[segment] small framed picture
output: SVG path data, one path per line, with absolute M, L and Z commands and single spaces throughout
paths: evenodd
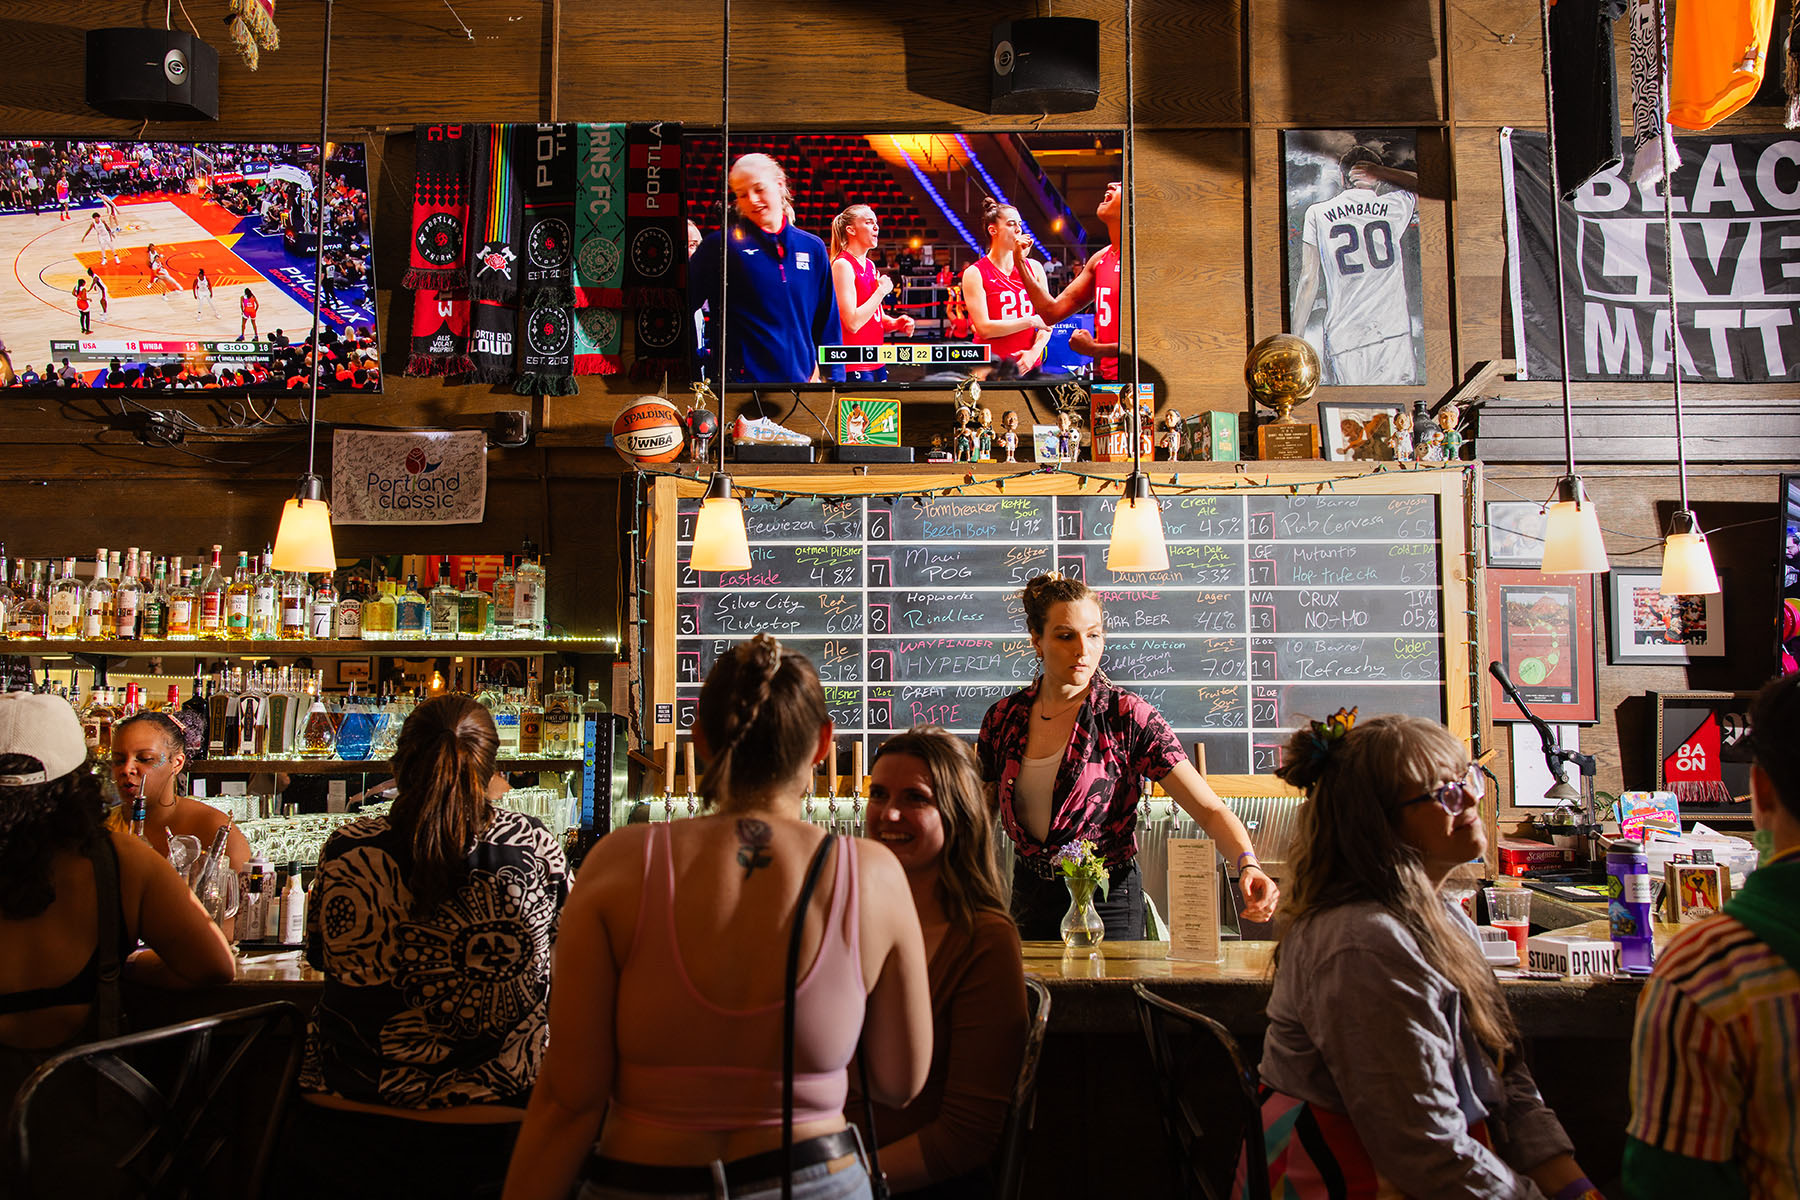
M 337 684 L 341 685 L 368 683 L 372 677 L 372 661 L 368 659 L 342 659 L 336 663 Z
M 1547 512 L 1543 504 L 1529 501 L 1489 501 L 1485 507 L 1486 541 L 1486 565 L 1490 567 L 1515 568 L 1541 568 Z
M 1395 442 L 1395 418 L 1404 410 L 1398 405 L 1376 405 L 1319 401 L 1318 410 L 1322 448 L 1326 461 L 1394 461 L 1396 457 Z
M 1726 652 L 1723 616 L 1723 592 L 1706 596 L 1665 596 L 1659 591 L 1660 569 L 1616 567 L 1608 575 L 1609 664 L 1659 664 L 1686 663 L 1695 658 L 1724 656 Z
M 1492 568 L 1486 570 L 1488 660 L 1501 663 L 1517 692 L 1541 719 L 1554 724 L 1592 724 L 1598 720 L 1593 625 L 1593 588 L 1591 575 L 1549 575 L 1539 571 Z M 1504 722 L 1527 719 L 1495 680 L 1488 681 L 1492 720 Z

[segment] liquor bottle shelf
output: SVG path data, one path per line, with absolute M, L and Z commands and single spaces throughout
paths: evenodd
M 308 640 L 190 639 L 176 640 L 106 640 L 54 639 L 7 642 L 8 651 L 23 654 L 78 654 L 120 657 L 177 656 L 202 658 L 225 657 L 330 657 L 335 658 L 388 657 L 411 658 L 446 655 L 505 657 L 560 653 L 577 654 L 616 654 L 617 639 L 609 637 L 559 637 L 542 639 L 374 639 Z
M 347 774 L 361 772 L 385 772 L 391 769 L 390 760 L 371 760 L 242 758 L 219 757 L 190 762 L 185 769 L 191 774 L 199 776 L 214 776 L 281 772 L 288 774 L 316 775 Z M 572 770 L 583 766 L 581 758 L 533 758 L 501 757 L 496 760 L 501 769 L 514 772 Z

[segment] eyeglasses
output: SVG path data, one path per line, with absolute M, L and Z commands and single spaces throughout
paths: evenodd
M 1485 782 L 1480 767 L 1471 762 L 1462 779 L 1441 784 L 1429 791 L 1404 802 L 1398 807 L 1405 808 L 1418 803 L 1429 801 L 1436 802 L 1449 816 L 1461 815 L 1468 803 L 1481 801 L 1485 794 Z

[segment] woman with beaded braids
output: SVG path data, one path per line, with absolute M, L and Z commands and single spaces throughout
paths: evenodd
M 890 850 L 866 839 L 835 838 L 800 817 L 814 766 L 833 750 L 833 730 L 818 677 L 807 659 L 762 634 L 717 660 L 698 700 L 696 740 L 708 763 L 700 788 L 709 812 L 695 819 L 622 828 L 597 843 L 584 863 L 564 915 L 556 951 L 550 1047 L 508 1175 L 507 1199 L 566 1197 L 579 1178 L 581 1200 L 629 1196 L 762 1197 L 782 1194 L 784 982 L 792 922 L 802 921 L 795 1000 L 792 1195 L 800 1200 L 870 1196 L 858 1140 L 843 1118 L 849 1062 L 863 1038 L 865 1088 L 878 1103 L 900 1108 L 921 1090 L 930 1064 L 932 1020 L 922 935 L 904 873 Z M 819 887 L 796 914 L 803 879 L 817 859 Z
M 1453 868 L 1482 856 L 1487 840 L 1478 805 L 1484 791 L 1480 772 L 1457 737 L 1435 722 L 1410 716 L 1380 716 L 1358 724 L 1354 709 L 1294 733 L 1278 775 L 1310 796 L 1299 812 L 1285 931 L 1278 949 L 1261 1070 L 1267 1170 L 1272 1194 L 1300 1199 L 1469 1196 L 1573 1200 L 1599 1196 L 1572 1157 L 1572 1145 L 1554 1114 L 1543 1104 L 1521 1054 L 1519 1035 L 1467 917 L 1438 893 Z
M 1099 669 L 1104 650 L 1104 615 L 1093 592 L 1081 581 L 1051 574 L 1032 577 L 1021 594 L 1032 645 L 1042 664 L 1039 679 L 988 709 L 977 741 L 983 777 L 1015 848 L 1012 911 L 1024 940 L 1057 940 L 1069 899 L 1052 860 L 1059 849 L 1081 839 L 1091 840 L 1111 871 L 1105 900 L 1096 904 L 1111 940 L 1142 940 L 1145 922 L 1135 832 L 1142 779 L 1159 780 L 1170 797 L 1197 821 L 1238 871 L 1246 921 L 1268 921 L 1280 893 L 1256 860 L 1246 829 L 1190 762 L 1166 720 L 1144 699 L 1113 685 Z

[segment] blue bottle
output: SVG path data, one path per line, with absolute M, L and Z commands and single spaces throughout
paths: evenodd
M 1628 973 L 1646 974 L 1652 971 L 1655 954 L 1652 919 L 1652 889 L 1647 860 L 1642 844 L 1632 838 L 1609 843 L 1606 856 L 1608 880 L 1608 910 L 1611 938 L 1618 946 L 1620 969 Z

